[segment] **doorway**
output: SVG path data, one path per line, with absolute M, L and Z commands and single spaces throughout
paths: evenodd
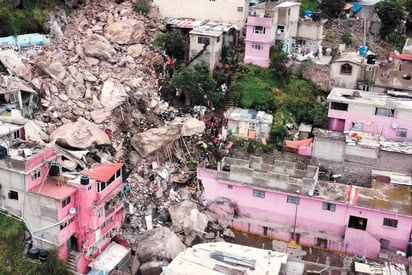
M 73 251 L 78 251 L 77 242 L 77 237 L 73 234 L 67 241 L 67 246 L 68 252 Z

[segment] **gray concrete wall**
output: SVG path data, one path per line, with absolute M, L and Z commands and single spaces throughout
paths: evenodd
M 391 171 L 401 173 L 412 174 L 412 155 L 402 154 L 394 152 L 382 151 L 382 149 L 379 153 L 379 157 L 378 162 L 377 169 Z
M 346 145 L 344 141 L 337 141 L 323 138 L 319 138 L 317 136 L 314 140 L 313 147 L 313 151 L 312 158 L 327 160 L 339 162 L 343 162 L 344 149 Z

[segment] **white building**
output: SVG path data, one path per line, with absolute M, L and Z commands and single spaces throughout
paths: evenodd
M 192 18 L 200 20 L 208 20 L 219 21 L 243 26 L 248 14 L 249 0 L 193 0 L 189 1 L 185 0 L 153 0 L 153 4 L 159 8 L 160 15 L 163 17 L 186 18 Z

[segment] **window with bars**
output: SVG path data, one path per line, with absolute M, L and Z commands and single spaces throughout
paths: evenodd
M 265 198 L 265 191 L 261 190 L 253 189 L 253 196 L 256 197 L 261 198 Z
M 297 196 L 293 196 L 289 195 L 287 197 L 287 203 L 295 204 L 299 204 L 299 198 Z
M 330 211 L 335 212 L 336 208 L 336 204 L 333 203 L 323 202 L 322 207 L 323 210 L 327 210 Z
M 398 222 L 398 220 L 388 218 L 384 218 L 383 223 L 384 226 L 393 227 L 393 228 L 397 228 Z
M 256 43 L 252 43 L 252 48 L 258 50 L 262 50 L 264 47 L 262 44 Z
M 63 208 L 69 204 L 70 204 L 71 200 L 71 197 L 70 196 L 62 200 L 62 208 Z

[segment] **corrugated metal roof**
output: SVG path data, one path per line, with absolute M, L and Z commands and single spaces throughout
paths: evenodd
M 109 181 L 109 179 L 125 164 L 123 163 L 101 163 L 103 164 L 98 164 L 94 166 L 91 170 L 82 171 L 81 174 L 89 176 L 89 177 L 98 181 L 105 182 Z

